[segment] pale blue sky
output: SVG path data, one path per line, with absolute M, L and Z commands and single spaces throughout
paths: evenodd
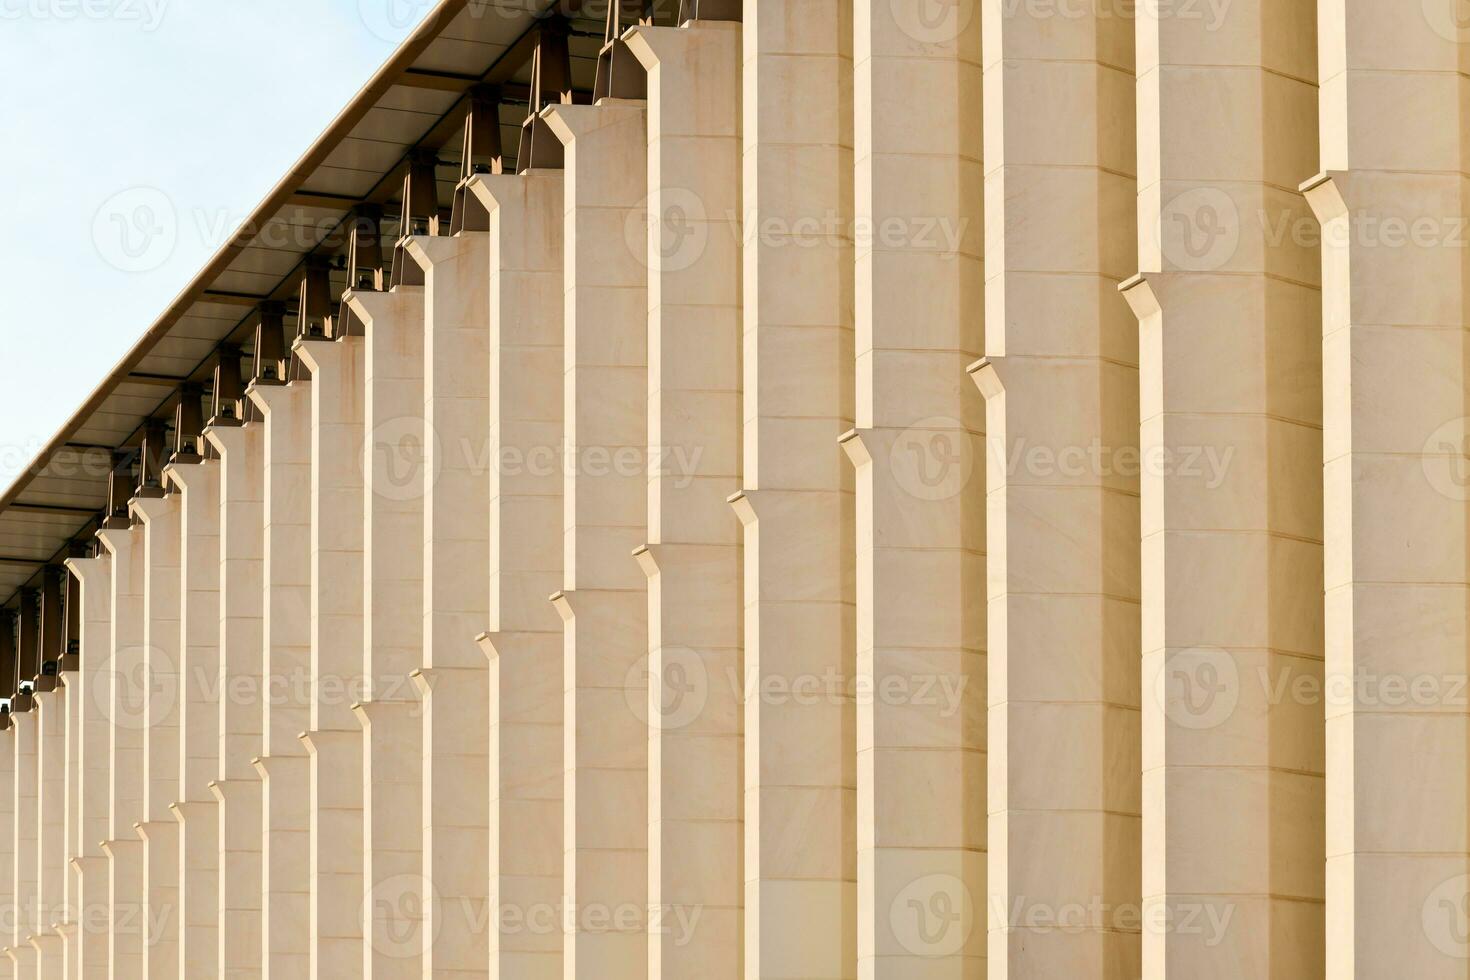
M 5 187 L 0 247 L 0 491 L 15 477 L 299 155 L 432 6 L 431 0 L 0 0 L 0 186 Z M 172 252 L 151 254 L 145 271 L 123 271 L 93 237 L 94 220 L 110 198 L 139 187 L 160 190 L 179 213 L 205 217 L 181 222 Z

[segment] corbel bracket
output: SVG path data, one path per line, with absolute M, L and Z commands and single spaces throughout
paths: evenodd
M 470 89 L 463 136 L 460 175 L 454 193 L 450 229 L 451 236 L 466 231 L 488 231 L 489 215 L 476 196 L 468 190 L 469 179 L 478 174 L 503 174 L 503 154 L 499 112 L 501 93 L 499 86 L 483 85 Z
M 546 104 L 571 104 L 573 100 L 569 37 L 571 28 L 569 22 L 559 15 L 551 15 L 540 25 L 533 57 L 531 87 L 528 102 L 528 115 L 523 122 L 517 171 L 523 173 L 530 169 L 562 169 L 564 165 L 564 146 L 540 114 Z

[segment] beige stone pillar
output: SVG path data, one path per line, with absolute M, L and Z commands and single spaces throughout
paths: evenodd
M 66 902 L 62 854 L 66 829 L 66 715 L 62 686 L 58 685 L 49 692 L 35 694 L 35 716 L 40 724 L 40 735 L 37 739 L 37 800 L 37 818 L 37 883 L 34 927 L 30 936 L 38 977 L 62 977 L 62 939 L 56 931 Z
M 67 716 L 64 685 L 59 683 L 52 691 L 37 696 L 36 703 L 41 729 L 38 750 L 38 922 L 32 945 L 36 952 L 38 977 L 64 977 L 64 943 L 58 928 L 64 920 L 65 910 L 66 750 Z
M 1332 979 L 1399 975 L 1435 980 L 1470 976 L 1470 825 L 1465 818 L 1470 785 L 1470 713 L 1465 704 L 1467 571 L 1467 351 L 1470 257 L 1466 231 L 1470 153 L 1462 133 L 1470 98 L 1464 81 L 1470 44 L 1463 5 L 1450 0 L 1405 4 L 1374 0 L 1321 0 L 1318 6 L 1321 174 L 1305 186 L 1308 201 L 1322 225 L 1326 742 L 1326 975 Z
M 143 844 L 144 904 L 140 911 L 144 929 L 143 968 L 147 980 L 177 978 L 179 971 L 178 940 L 180 864 L 178 824 L 170 807 L 180 799 L 179 728 L 181 578 L 180 567 L 181 498 L 177 492 L 158 497 L 138 497 L 132 506 L 141 524 L 144 550 L 143 617 L 144 656 L 137 693 L 142 706 L 144 787 L 143 816 L 136 829 Z
M 264 703 L 262 756 L 254 762 L 262 780 L 263 973 L 267 980 L 308 976 L 310 948 L 310 763 L 299 735 L 309 728 L 312 698 L 311 645 L 311 381 L 299 380 L 284 384 L 251 384 L 247 393 L 264 416 L 263 509 L 263 672 L 260 693 Z
M 375 979 L 417 977 L 428 974 L 427 948 L 433 936 L 426 925 L 434 895 L 428 888 L 423 846 L 427 830 L 423 705 L 411 676 L 424 665 L 423 457 L 424 449 L 422 370 L 424 289 L 402 286 L 389 293 L 354 293 L 350 302 L 364 325 L 364 433 L 359 467 L 363 478 L 364 616 L 363 668 L 368 696 L 357 712 L 364 729 L 364 899 L 360 911 L 365 975 Z M 419 380 L 394 360 L 396 350 L 412 351 Z
M 743 977 L 742 674 L 743 663 L 742 530 L 726 501 L 740 489 L 742 436 L 740 171 L 741 25 L 733 22 L 696 21 L 679 28 L 638 27 L 628 35 L 629 48 L 648 71 L 649 110 L 646 235 L 624 236 L 635 261 L 648 267 L 647 544 L 635 553 L 648 579 L 648 650 L 641 678 L 651 689 L 623 706 L 648 726 L 649 978 Z
M 636 241 L 646 224 L 647 168 L 646 104 L 608 99 L 595 106 L 553 106 L 545 111 L 550 128 L 565 145 L 564 242 L 565 308 L 565 387 L 564 586 L 552 599 L 565 624 L 565 922 L 564 975 L 568 980 L 641 978 L 647 975 L 648 823 L 648 731 L 628 706 L 647 699 L 647 579 L 630 553 L 646 541 L 647 337 L 647 270 L 626 243 L 630 225 Z
M 14 944 L 19 907 L 16 899 L 16 853 L 14 849 L 16 829 L 16 780 L 19 743 L 14 727 L 0 734 L 0 953 L 0 979 L 13 980 L 17 976 L 16 963 L 8 953 Z
M 219 976 L 219 806 L 209 786 L 220 774 L 220 567 L 221 461 L 215 459 L 201 463 L 175 463 L 168 469 L 169 478 L 181 491 L 181 665 L 178 694 L 180 707 L 179 730 L 180 798 L 171 808 L 180 828 L 179 960 L 184 977 L 214 978 Z
M 84 849 L 80 839 L 81 823 L 82 740 L 83 684 L 79 671 L 79 656 L 63 650 L 60 666 L 60 694 L 65 705 L 66 721 L 65 773 L 63 779 L 64 821 L 60 871 L 62 895 L 62 905 L 57 920 L 57 931 L 62 941 L 62 966 L 60 975 L 70 980 L 80 978 L 79 886 L 74 874 L 74 863 Z M 70 588 L 70 574 L 65 587 Z
M 537 170 L 516 175 L 482 176 L 471 187 L 489 214 L 489 263 L 486 416 L 489 439 L 487 631 L 479 638 L 489 662 L 489 875 L 493 929 L 489 933 L 490 977 L 497 979 L 561 980 L 563 973 L 563 657 L 561 620 L 544 598 L 562 586 L 563 302 L 563 173 Z
M 363 902 L 363 733 L 351 707 L 363 697 L 363 480 L 361 463 L 363 440 L 363 338 L 349 336 L 336 341 L 299 340 L 295 350 L 311 372 L 311 674 L 317 695 L 311 704 L 310 731 L 303 738 L 310 754 L 311 800 L 311 976 L 352 975 L 363 969 L 363 935 L 359 912 Z
M 110 803 L 110 679 L 108 671 L 111 636 L 111 558 L 69 559 L 66 565 L 81 583 L 80 652 L 78 671 L 67 675 L 68 686 L 75 689 L 78 721 L 76 852 L 71 861 L 72 889 L 70 896 L 75 925 L 74 943 L 68 964 L 68 980 L 106 980 L 108 973 L 109 867 L 100 843 L 107 838 Z M 3 867 L 0 863 L 0 887 L 5 880 Z M 0 787 L 7 785 L 6 776 L 0 773 Z M 0 815 L 0 839 L 3 839 L 3 819 Z M 7 757 L 0 751 L 0 763 Z
M 1316 166 L 1316 136 L 1301 120 L 1311 118 L 1316 99 L 1311 0 L 1252 0 L 1223 7 L 1222 21 L 1140 6 L 1136 24 L 1138 53 L 1139 275 L 1123 285 L 1140 323 L 1141 512 L 1142 516 L 1143 976 L 1150 978 L 1238 975 L 1291 978 L 1323 975 L 1321 702 L 1275 694 L 1321 683 L 1320 339 L 1317 257 L 1287 232 L 1310 223 L 1303 197 L 1288 190 Z
M 37 956 L 29 941 L 38 930 L 39 910 L 38 769 L 40 718 L 33 708 L 12 714 L 15 743 L 14 819 L 11 846 L 13 857 L 13 926 L 6 949 L 17 977 L 31 978 L 37 976 Z
M 262 786 L 251 761 L 261 754 L 263 711 L 260 689 L 264 660 L 263 635 L 263 519 L 264 424 L 256 420 L 241 426 L 211 425 L 205 435 L 221 457 L 220 471 L 219 748 L 218 778 L 210 787 L 218 805 L 219 887 L 219 957 L 221 978 L 240 979 L 260 976 L 262 944 Z
M 145 544 L 143 528 L 136 526 L 101 530 L 97 536 L 111 557 L 111 639 L 103 672 L 109 692 L 103 699 L 109 731 L 109 819 L 103 851 L 109 862 L 108 975 L 113 980 L 142 980 L 145 937 L 142 914 L 144 891 L 143 845 L 134 828 L 144 815 L 144 731 L 147 703 L 144 625 Z
M 964 372 L 984 345 L 980 16 L 973 3 L 952 5 L 937 22 L 923 0 L 860 0 L 855 37 L 855 428 L 842 442 L 856 469 L 858 967 L 863 977 L 972 977 L 984 972 L 985 938 L 978 921 L 985 888 L 984 587 L 984 486 L 976 467 L 984 433 L 983 402 Z
M 1084 976 L 1110 980 L 1139 976 L 1139 603 L 1137 440 L 1137 324 L 1115 286 L 1135 271 L 1132 5 L 1119 2 L 1046 10 L 985 0 L 983 37 L 986 198 L 986 359 L 974 371 L 987 403 L 988 749 L 988 969 L 993 977 Z
M 424 871 L 434 893 L 427 904 L 425 970 L 469 977 L 488 977 L 491 928 L 489 778 L 489 668 L 475 640 L 488 622 L 490 485 L 488 378 L 490 235 L 467 231 L 453 238 L 413 238 L 408 251 L 425 273 L 421 360 L 413 360 L 410 345 L 400 347 L 409 358 L 376 358 L 376 405 L 407 395 L 423 376 L 417 415 L 423 418 L 421 464 L 414 476 L 423 493 L 423 644 L 425 669 L 416 677 L 426 696 L 423 721 L 424 783 Z M 374 490 L 386 489 L 392 459 L 406 460 L 411 446 L 379 426 L 375 431 Z
M 851 978 L 856 976 L 855 750 L 853 702 L 846 696 L 854 668 L 853 474 L 836 439 L 853 424 L 853 294 L 852 5 L 841 0 L 768 0 L 745 6 L 743 39 L 744 373 L 744 486 L 733 505 L 744 526 L 745 584 L 745 965 L 748 978 Z M 827 678 L 827 698 L 752 697 L 772 684 L 788 692 L 795 675 Z M 802 94 L 801 111 L 793 111 L 793 92 Z

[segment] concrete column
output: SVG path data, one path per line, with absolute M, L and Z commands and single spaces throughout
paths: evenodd
M 427 924 L 434 899 L 422 847 L 427 830 L 423 705 L 411 676 L 424 665 L 423 396 L 421 384 L 400 378 L 407 370 L 393 358 L 395 350 L 414 351 L 420 377 L 425 293 L 421 287 L 399 287 L 390 293 L 359 293 L 352 296 L 353 309 L 364 324 L 364 432 L 360 465 L 363 478 L 364 618 L 363 668 L 369 696 L 357 712 L 365 734 L 363 778 L 365 898 L 362 907 L 364 974 L 375 979 L 422 976 L 428 972 L 426 954 L 434 936 Z
M 630 553 L 646 541 L 647 339 L 647 269 L 627 243 L 630 226 L 636 242 L 646 226 L 647 168 L 646 108 L 644 103 L 607 99 L 595 106 L 554 106 L 545 111 L 550 128 L 565 145 L 564 242 L 565 389 L 564 585 L 552 599 L 565 624 L 565 892 L 567 928 L 563 975 L 569 980 L 641 978 L 647 976 L 648 824 L 648 731 L 628 705 L 648 702 L 647 580 Z
M 74 862 L 82 854 L 84 846 L 81 839 L 82 735 L 83 700 L 85 696 L 78 655 L 62 652 L 60 692 L 65 703 L 66 719 L 66 751 L 64 785 L 65 810 L 61 867 L 62 891 L 62 908 L 57 929 L 62 938 L 62 976 L 70 980 L 78 980 L 80 973 L 79 884 L 74 874 Z M 85 601 L 79 613 L 85 615 Z
M 1407 6 L 1380 0 L 1320 0 L 1318 18 L 1322 173 L 1304 188 L 1322 228 L 1324 531 L 1326 726 L 1326 976 L 1336 978 L 1402 975 L 1433 980 L 1470 977 L 1470 825 L 1464 817 L 1470 792 L 1470 713 L 1463 696 L 1467 657 L 1467 469 L 1470 279 L 1465 217 L 1470 207 L 1470 151 L 1463 134 L 1470 98 L 1465 82 L 1470 46 L 1462 3 L 1433 0 Z
M 311 382 L 299 380 L 281 385 L 251 384 L 247 394 L 264 415 L 263 512 L 263 670 L 261 693 L 264 703 L 262 756 L 254 762 L 262 780 L 263 973 L 267 980 L 309 976 L 310 932 L 310 763 L 299 735 L 309 728 L 312 698 L 310 613 L 311 475 Z
M 177 978 L 179 972 L 178 939 L 180 869 L 178 824 L 170 807 L 180 799 L 179 731 L 178 724 L 181 653 L 180 617 L 181 613 L 180 542 L 182 502 L 177 492 L 158 497 L 138 497 L 132 506 L 142 525 L 144 547 L 143 624 L 144 660 L 138 694 L 143 705 L 144 818 L 136 827 L 143 844 L 144 905 L 141 911 L 144 928 L 144 976 L 150 980 Z
M 252 763 L 262 752 L 263 708 L 260 687 L 264 662 L 263 631 L 263 519 L 264 424 L 254 420 L 242 426 L 213 425 L 206 429 L 206 436 L 221 458 L 220 478 L 219 759 L 218 779 L 209 786 L 218 804 L 219 888 L 219 957 L 221 978 L 259 977 L 262 963 L 262 786 Z
M 735 218 L 740 212 L 741 26 L 732 22 L 693 22 L 678 28 L 636 27 L 627 45 L 648 71 L 649 110 L 646 235 L 627 237 L 634 260 L 648 268 L 647 543 L 635 553 L 648 579 L 647 695 L 624 706 L 649 727 L 649 977 L 741 978 L 743 971 L 742 687 L 738 681 L 743 668 L 742 530 L 726 501 L 741 488 L 741 239 Z
M 11 851 L 13 863 L 12 889 L 13 903 L 7 928 L 6 951 L 17 977 L 35 977 L 36 965 L 34 951 L 29 942 L 34 929 L 38 899 L 38 844 L 36 833 L 39 720 L 33 708 L 12 714 L 14 744 Z
M 179 691 L 180 709 L 180 799 L 171 809 L 180 826 L 179 960 L 184 977 L 214 978 L 219 976 L 219 807 L 210 787 L 220 770 L 220 581 L 220 523 L 222 463 L 217 459 L 199 463 L 176 463 L 168 469 L 169 478 L 181 491 L 181 665 Z
M 1109 3 L 1037 15 L 1033 7 L 988 1 L 983 35 L 986 196 L 986 354 L 973 371 L 987 401 L 988 751 L 988 971 L 1003 978 L 1082 976 L 1111 980 L 1139 976 L 1139 533 L 1136 465 L 1138 430 L 1137 324 L 1115 287 L 1135 270 L 1134 92 L 1131 5 Z M 1064 909 L 1074 917 L 1069 929 L 1053 926 Z
M 952 5 L 940 21 L 925 16 L 923 1 L 859 0 L 855 37 L 855 307 L 856 427 L 842 442 L 856 469 L 857 646 L 858 966 L 863 977 L 969 977 L 984 973 L 985 936 L 977 921 L 985 888 L 984 587 L 984 498 L 975 463 L 981 456 L 985 407 L 964 371 L 983 348 L 981 59 L 980 18 L 974 4 Z
M 362 470 L 364 375 L 362 337 L 348 337 L 335 341 L 297 341 L 296 350 L 311 372 L 311 674 L 317 693 L 311 707 L 310 731 L 303 738 L 310 754 L 311 800 L 311 976 L 350 975 L 362 970 L 363 936 L 360 915 L 363 898 L 363 733 L 351 707 L 363 698 L 363 479 Z
M 490 215 L 486 413 L 489 441 L 487 630 L 479 639 L 489 662 L 489 878 L 494 926 L 489 933 L 490 977 L 497 979 L 560 980 L 563 974 L 563 661 L 561 620 L 544 598 L 562 585 L 563 303 L 563 174 L 538 170 L 517 175 L 481 176 L 471 188 Z
M 13 980 L 17 976 L 16 963 L 8 953 L 14 944 L 19 907 L 16 897 L 16 853 L 14 849 L 16 829 L 16 795 L 17 755 L 19 744 L 14 727 L 0 735 L 0 952 L 0 979 Z
M 105 980 L 108 976 L 109 867 L 100 843 L 108 836 L 110 798 L 109 777 L 110 767 L 109 654 L 111 638 L 111 558 L 69 559 L 66 565 L 81 583 L 79 670 L 66 676 L 69 687 L 75 690 L 78 721 L 76 852 L 71 861 L 72 887 L 70 897 L 75 923 L 74 944 L 68 964 L 68 980 Z M 5 775 L 0 773 L 0 793 L 7 784 Z M 0 862 L 0 887 L 5 882 L 4 867 Z M 0 815 L 0 839 L 3 839 L 3 815 Z M 0 751 L 0 764 L 7 756 Z
M 424 671 L 417 678 L 427 695 L 423 724 L 425 768 L 424 868 L 435 894 L 429 911 L 426 971 L 453 971 L 456 976 L 487 977 L 490 964 L 491 894 L 488 873 L 491 845 L 488 729 L 490 716 L 489 666 L 475 640 L 488 621 L 490 559 L 489 306 L 490 239 L 487 233 L 465 232 L 453 238 L 414 238 L 408 249 L 425 273 L 422 361 L 404 360 L 391 376 L 403 377 L 392 385 L 407 394 L 422 371 L 421 387 L 423 522 Z M 374 465 L 374 489 L 384 486 L 383 473 Z M 385 362 L 380 353 L 375 365 L 375 384 Z M 376 459 L 392 459 L 392 448 L 376 452 Z M 377 402 L 392 390 L 385 383 Z
M 14 859 L 13 894 L 13 928 L 6 950 L 17 977 L 31 978 L 37 976 L 37 957 L 29 939 L 38 931 L 39 912 L 38 765 L 40 718 L 33 708 L 12 715 L 15 747 L 14 815 L 12 845 Z
M 64 977 L 64 943 L 57 928 L 64 921 L 65 907 L 66 751 L 67 712 L 63 685 L 59 684 L 52 691 L 37 696 L 36 702 L 41 728 L 38 758 L 38 901 L 39 917 L 32 945 L 36 952 L 38 977 Z
M 836 441 L 853 423 L 853 294 L 852 5 L 841 0 L 768 0 L 746 5 L 743 35 L 744 377 L 744 485 L 733 505 L 745 528 L 745 966 L 747 978 L 852 978 L 856 975 L 855 710 L 847 691 L 854 671 L 853 474 Z M 826 698 L 752 697 L 772 685 L 788 691 L 794 676 L 830 678 Z M 802 94 L 801 111 L 793 111 L 792 93 Z
M 1288 190 L 1316 165 L 1316 132 L 1300 123 L 1314 113 L 1316 93 L 1311 0 L 1253 0 L 1223 8 L 1223 22 L 1138 8 L 1138 244 L 1141 273 L 1123 286 L 1140 324 L 1143 701 L 1143 976 L 1151 978 L 1235 975 L 1292 978 L 1323 975 L 1322 706 L 1316 701 L 1271 696 L 1321 682 L 1320 298 L 1315 250 L 1276 232 L 1310 223 L 1304 198 Z
M 103 673 L 110 691 L 104 699 L 109 733 L 109 819 L 103 851 L 109 862 L 109 977 L 113 980 L 142 980 L 144 959 L 143 899 L 144 893 L 143 845 L 134 828 L 144 817 L 144 735 L 147 701 L 144 625 L 145 544 L 143 528 L 135 525 L 129 528 L 106 529 L 96 535 L 112 558 L 111 597 L 112 620 L 111 643 Z

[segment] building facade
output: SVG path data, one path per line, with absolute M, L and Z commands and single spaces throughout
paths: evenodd
M 950 978 L 1470 978 L 1470 439 L 1470 23 L 1459 0 L 757 0 L 686 0 L 676 9 L 447 1 L 436 9 L 4 498 L 0 721 L 0 974 L 18 978 L 449 977 L 539 980 Z

